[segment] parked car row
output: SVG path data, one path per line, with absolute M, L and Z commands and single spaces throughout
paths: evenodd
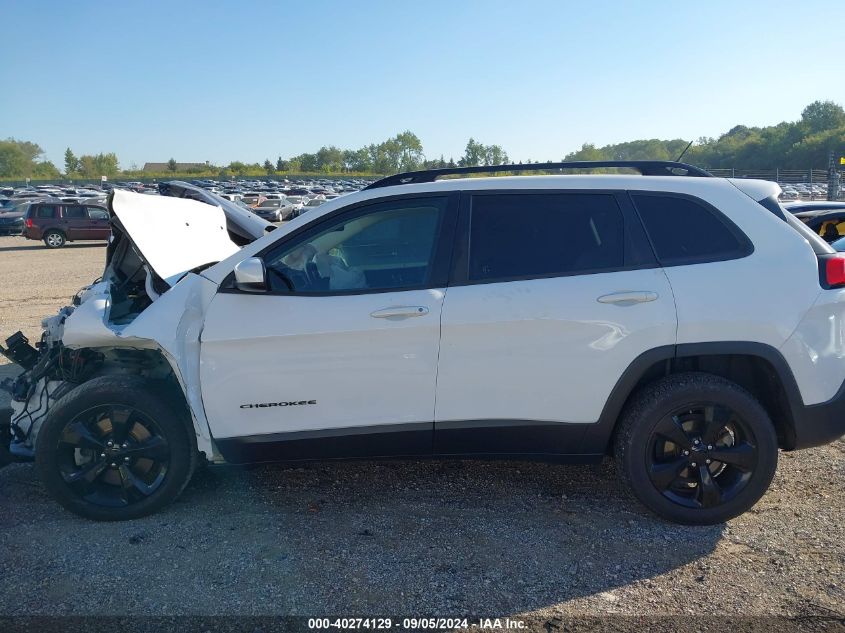
M 328 179 L 292 181 L 285 179 L 268 181 L 246 180 L 223 182 L 208 180 L 194 180 L 189 183 L 234 202 L 243 205 L 264 219 L 271 222 L 281 222 L 289 220 L 322 204 L 341 195 L 359 190 L 369 183 L 364 179 L 346 180 L 332 180 Z
M 814 200 L 824 200 L 827 198 L 828 188 L 827 183 L 795 183 L 779 182 L 782 192 L 779 197 L 781 201 Z
M 106 198 L 112 189 L 124 189 L 151 195 L 160 195 L 171 183 L 146 184 L 138 182 L 118 182 L 82 187 L 66 185 L 43 185 L 23 187 L 0 187 L 0 235 L 21 235 L 27 239 L 43 241 L 48 248 L 59 248 L 74 240 L 107 240 L 110 233 L 106 208 Z M 214 204 L 226 200 L 271 223 L 287 221 L 341 195 L 360 189 L 368 183 L 363 180 L 319 180 L 250 181 L 246 180 L 223 182 L 205 180 L 197 180 L 183 184 L 197 191 L 206 191 L 214 197 L 204 201 Z

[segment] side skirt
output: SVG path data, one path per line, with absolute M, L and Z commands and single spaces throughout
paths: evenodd
M 216 438 L 215 442 L 219 451 L 228 463 L 235 464 L 333 459 L 355 459 L 405 456 L 410 457 L 431 456 L 433 422 L 346 428 L 267 434 L 227 438 Z
M 589 425 L 510 420 L 488 420 L 438 423 L 419 423 L 319 430 L 214 439 L 220 453 L 229 464 L 334 460 L 401 458 L 429 458 L 538 461 L 560 463 L 596 463 L 602 461 L 603 453 L 578 453 L 579 444 Z

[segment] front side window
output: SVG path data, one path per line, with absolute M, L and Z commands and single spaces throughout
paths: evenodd
M 702 204 L 691 199 L 672 195 L 634 194 L 632 196 L 661 265 L 677 265 L 739 258 L 751 253 L 752 247 L 745 236 L 725 218 Z
M 303 294 L 323 294 L 329 292 L 361 292 L 425 287 L 431 276 L 440 224 L 446 208 L 446 198 L 421 198 L 381 203 L 335 220 L 326 222 L 270 252 L 265 258 L 270 290 Z
M 614 197 L 608 194 L 524 194 L 475 195 L 472 199 L 469 256 L 469 281 L 487 281 L 575 274 L 619 268 L 624 264 L 623 231 L 623 217 Z
M 84 219 L 86 215 L 84 207 L 78 206 L 66 206 L 64 212 L 64 217 L 68 219 Z

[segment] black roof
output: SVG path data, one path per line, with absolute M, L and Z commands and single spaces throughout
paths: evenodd
M 571 161 L 567 162 L 556 162 L 446 168 L 434 169 L 401 173 L 383 178 L 368 185 L 364 190 L 404 184 L 435 182 L 440 176 L 484 173 L 539 171 L 573 169 L 622 168 L 631 169 L 645 176 L 676 176 L 713 177 L 705 170 L 688 164 L 672 161 Z

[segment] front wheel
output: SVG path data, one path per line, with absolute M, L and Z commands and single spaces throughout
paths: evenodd
M 195 467 L 196 449 L 186 421 L 187 414 L 171 395 L 169 388 L 132 376 L 107 376 L 93 379 L 73 389 L 53 405 L 38 435 L 36 449 L 36 464 L 45 487 L 61 505 L 80 516 L 97 520 L 121 520 L 137 518 L 153 513 L 174 500 L 187 484 Z
M 702 525 L 720 523 L 744 513 L 760 499 L 770 484 L 777 466 L 777 439 L 774 427 L 766 411 L 754 397 L 739 385 L 720 377 L 702 373 L 683 373 L 669 376 L 649 385 L 636 395 L 623 414 L 615 445 L 615 458 L 622 478 L 637 498 L 656 514 L 673 522 Z

